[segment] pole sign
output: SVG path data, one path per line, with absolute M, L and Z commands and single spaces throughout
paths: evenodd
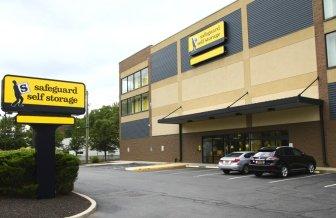
M 80 115 L 85 113 L 85 85 L 82 83 L 29 77 L 12 75 L 6 75 L 2 81 L 2 88 L 1 107 L 4 112 L 17 112 L 16 123 L 30 124 L 34 131 L 34 144 L 36 151 L 36 179 L 38 184 L 37 197 L 40 199 L 54 198 L 56 191 L 55 143 L 55 131 L 61 125 L 74 125 L 74 118 L 70 115 Z
M 85 113 L 85 85 L 82 83 L 57 80 L 10 75 L 6 75 L 3 79 L 2 84 L 2 97 L 1 106 L 3 111 L 8 112 L 17 112 L 20 114 L 38 115 L 45 114 L 70 115 L 80 115 Z
M 190 57 L 191 55 L 190 61 L 190 65 L 194 65 L 210 59 L 218 56 L 224 54 L 225 50 L 224 46 L 225 38 L 225 21 L 220 21 L 192 35 L 188 37 L 188 50 Z

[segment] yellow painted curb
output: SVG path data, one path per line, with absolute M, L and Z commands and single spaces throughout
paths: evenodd
M 146 166 L 134 167 L 130 167 L 124 169 L 127 171 L 140 172 L 157 171 L 162 170 L 173 169 L 186 168 L 187 164 L 179 163 L 173 163 L 169 164 L 162 164 Z

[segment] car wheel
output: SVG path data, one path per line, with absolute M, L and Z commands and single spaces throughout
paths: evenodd
M 256 172 L 254 173 L 256 177 L 261 177 L 263 173 L 261 172 Z
M 282 177 L 283 178 L 287 177 L 289 172 L 287 167 L 286 166 L 282 166 L 279 174 L 281 178 Z
M 243 168 L 241 172 L 241 174 L 248 174 L 249 172 L 249 167 L 250 166 L 246 165 L 244 166 L 243 167 Z
M 310 164 L 309 163 L 307 167 L 307 171 L 309 174 L 313 174 L 315 171 L 315 165 L 311 163 Z
M 225 174 L 229 174 L 230 172 L 230 170 L 223 170 L 224 175 Z

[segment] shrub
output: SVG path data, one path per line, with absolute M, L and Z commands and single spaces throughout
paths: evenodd
M 34 149 L 23 148 L 23 149 L 8 151 L 0 151 L 0 195 L 29 197 L 32 198 L 36 197 L 37 189 L 38 187 L 36 179 L 36 174 L 35 151 Z M 78 174 L 79 164 L 79 160 L 75 157 L 71 155 L 62 153 L 56 153 L 56 194 L 67 194 L 73 190 L 73 186 Z
M 93 163 L 99 163 L 100 160 L 99 160 L 98 156 L 94 156 L 90 158 L 92 164 Z

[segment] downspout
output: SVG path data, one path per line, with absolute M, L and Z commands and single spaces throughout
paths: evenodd
M 183 154 L 182 148 L 183 146 L 182 147 L 183 142 L 182 129 L 182 124 L 179 124 L 179 158 L 180 162 L 182 162 Z
M 322 149 L 323 161 L 323 162 L 325 166 L 329 166 L 327 159 L 326 143 L 325 138 L 325 128 L 324 124 L 323 107 L 323 102 L 319 105 L 320 121 L 321 138 Z

